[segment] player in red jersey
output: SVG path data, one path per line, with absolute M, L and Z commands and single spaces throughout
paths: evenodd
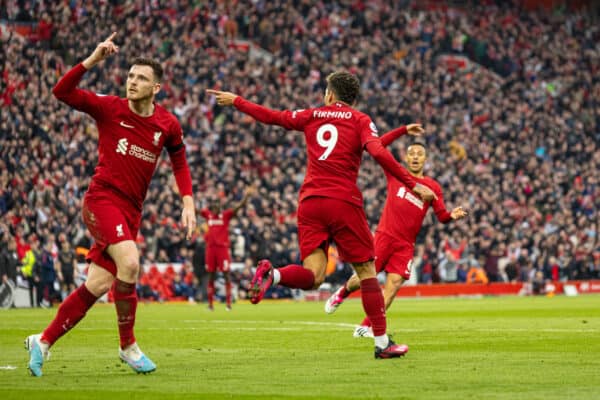
M 245 206 L 250 195 L 254 193 L 253 187 L 248 187 L 242 199 L 237 205 L 230 209 L 222 210 L 220 200 L 215 200 L 211 201 L 210 206 L 201 210 L 200 215 L 207 220 L 208 230 L 205 236 L 206 247 L 205 254 L 206 269 L 209 274 L 209 278 L 207 288 L 208 308 L 212 311 L 215 290 L 214 285 L 217 271 L 222 273 L 225 279 L 226 299 L 226 309 L 231 311 L 231 296 L 230 267 L 231 258 L 230 253 L 229 224 L 232 217 L 235 216 L 240 209 Z
M 162 68 L 156 61 L 145 59 L 135 59 L 129 71 L 126 84 L 126 98 L 111 96 L 101 96 L 77 87 L 85 72 L 119 50 L 113 41 L 114 33 L 103 42 L 99 44 L 89 57 L 66 73 L 53 89 L 53 94 L 61 101 L 92 116 L 96 121 L 99 134 L 98 150 L 99 160 L 83 203 L 83 219 L 95 241 L 86 259 L 90 264 L 86 282 L 66 298 L 59 308 L 54 319 L 41 334 L 29 336 L 25 342 L 30 354 L 29 369 L 33 376 L 41 376 L 43 360 L 51 346 L 82 319 L 98 298 L 112 288 L 114 295 L 120 339 L 119 357 L 138 373 L 152 372 L 157 367 L 138 347 L 133 332 L 137 303 L 135 287 L 139 269 L 139 254 L 135 241 L 141 220 L 142 204 L 162 149 L 167 148 L 180 194 L 183 199 L 182 223 L 190 237 L 196 223 L 190 172 L 186 158 L 181 128 L 176 117 L 154 102 L 154 98 L 161 88 Z
M 373 242 L 364 211 L 362 195 L 356 184 L 363 150 L 367 150 L 383 168 L 403 182 L 415 193 L 427 200 L 434 198 L 434 193 L 427 187 L 417 183 L 381 144 L 375 125 L 367 115 L 352 108 L 358 97 L 360 85 L 356 76 L 346 72 L 337 72 L 328 76 L 324 99 L 325 106 L 313 109 L 290 111 L 276 111 L 260 106 L 232 93 L 213 90 L 207 91 L 215 96 L 219 105 L 231 105 L 261 122 L 304 132 L 307 146 L 308 164 L 305 179 L 299 193 L 298 224 L 301 257 L 304 266 L 290 265 L 274 270 L 268 260 L 259 261 L 250 289 L 252 303 L 259 303 L 270 284 L 280 284 L 288 287 L 308 290 L 316 288 L 324 281 L 327 262 L 327 249 L 330 241 L 335 241 L 340 257 L 352 264 L 360 280 L 363 308 L 373 323 L 375 334 L 375 358 L 401 357 L 409 350 L 406 345 L 397 345 L 391 341 L 386 333 L 386 320 L 382 293 L 377 281 L 373 261 Z
M 426 149 L 422 143 L 416 142 L 407 147 L 406 161 L 409 171 L 416 181 L 431 188 L 436 193 L 437 197 L 433 202 L 425 202 L 413 195 L 404 183 L 400 182 L 391 175 L 386 172 L 388 193 L 384 209 L 375 236 L 375 264 L 377 272 L 386 271 L 387 275 L 384 291 L 384 298 L 386 310 L 390 307 L 402 283 L 410 277 L 415 242 L 429 207 L 432 206 L 438 220 L 443 223 L 448 223 L 453 220 L 458 220 L 468 215 L 462 207 L 457 207 L 450 212 L 446 210 L 440 186 L 434 179 L 424 176 L 423 171 L 426 160 Z M 361 288 L 358 276 L 354 275 L 326 301 L 325 308 L 326 313 L 333 313 L 350 293 Z M 368 315 L 354 331 L 354 337 L 372 337 L 371 322 Z M 399 128 L 382 136 L 381 142 L 386 146 L 402 135 L 407 133 L 407 129 Z

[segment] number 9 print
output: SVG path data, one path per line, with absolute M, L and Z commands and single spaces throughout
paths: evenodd
M 319 158 L 319 160 L 326 160 L 334 149 L 338 139 L 338 130 L 334 125 L 330 124 L 323 124 L 318 130 L 316 136 L 317 141 L 320 146 L 326 149 L 323 154 Z M 330 134 L 328 139 L 325 139 L 325 133 L 329 132 Z

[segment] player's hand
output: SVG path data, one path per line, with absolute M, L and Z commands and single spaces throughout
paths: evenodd
M 182 225 L 186 230 L 186 239 L 190 241 L 192 234 L 196 227 L 196 215 L 193 200 L 190 196 L 184 196 L 183 200 L 182 221 Z
M 409 124 L 406 126 L 407 132 L 408 134 L 414 136 L 418 137 L 422 136 L 425 132 L 421 124 Z
M 207 89 L 206 92 L 215 96 L 217 101 L 217 104 L 221 106 L 229 106 L 233 105 L 235 98 L 239 96 L 233 93 L 215 90 L 211 89 Z
M 114 44 L 113 40 L 116 35 L 116 32 L 113 32 L 107 39 L 97 45 L 96 49 L 93 52 L 83 63 L 84 67 L 88 69 L 109 57 L 109 56 L 113 54 L 118 53 L 119 47 Z
M 467 216 L 468 214 L 467 210 L 466 212 L 462 207 L 458 207 L 454 209 L 453 209 L 451 213 L 450 212 L 452 220 L 458 220 Z
M 414 192 L 424 201 L 432 201 L 433 199 L 437 199 L 437 197 L 435 193 L 428 187 L 422 184 L 418 183 L 417 183 L 415 187 L 411 190 Z

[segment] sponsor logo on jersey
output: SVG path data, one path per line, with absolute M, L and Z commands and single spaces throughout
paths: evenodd
M 296 118 L 298 112 L 299 113 L 304 111 L 304 109 L 299 109 L 292 112 L 292 118 Z
M 328 118 L 347 119 L 351 119 L 353 115 L 352 112 L 348 111 L 330 111 L 314 110 L 313 115 L 314 118 Z
M 210 219 L 212 220 L 208 220 L 208 225 L 211 226 L 220 225 L 224 225 L 224 221 L 220 219 Z
M 157 159 L 157 155 L 141 147 L 134 144 L 130 146 L 126 138 L 123 138 L 118 141 L 116 152 L 125 155 L 130 155 L 147 162 L 155 163 Z
M 409 191 L 407 191 L 405 187 L 401 187 L 398 191 L 396 195 L 397 197 L 405 199 L 417 207 L 422 210 L 424 206 L 424 204 L 422 200 Z

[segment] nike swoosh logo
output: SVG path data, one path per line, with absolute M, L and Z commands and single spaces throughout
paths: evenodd
M 120 125 L 123 127 L 131 129 L 135 128 L 134 126 L 126 124 L 123 120 L 122 122 L 121 120 Z

